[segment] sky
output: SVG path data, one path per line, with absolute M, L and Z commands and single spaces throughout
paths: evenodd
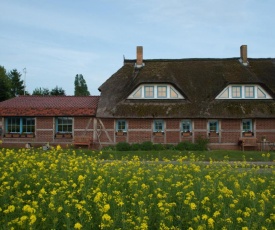
M 35 88 L 46 88 L 50 90 L 58 86 L 65 90 L 66 95 L 74 95 L 74 82 L 76 74 L 82 74 L 86 82 L 91 95 L 100 95 L 98 88 L 113 74 L 123 66 L 123 58 L 130 59 L 136 59 L 136 46 L 143 46 L 143 59 L 210 58 L 227 58 L 240 56 L 240 45 L 248 45 L 248 58 L 275 58 L 275 31 L 274 27 L 275 17 L 275 7 L 274 0 L 161 0 L 35 0 L 0 0 L 0 64 L 9 72 L 15 68 L 22 74 L 21 78 L 26 84 L 26 90 L 31 94 Z

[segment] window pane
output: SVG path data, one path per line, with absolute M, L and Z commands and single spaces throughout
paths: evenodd
M 266 94 L 262 92 L 262 90 L 258 88 L 257 93 L 258 94 L 258 98 L 266 98 Z
M 135 98 L 141 98 L 141 90 L 142 92 L 141 88 L 137 90 L 133 96 Z
M 70 117 L 58 117 L 57 120 L 57 132 L 72 132 L 72 120 L 74 120 Z
M 241 87 L 239 86 L 233 86 L 232 89 L 232 97 L 235 98 L 240 98 L 241 96 Z
M 126 130 L 126 121 L 117 121 L 117 130 L 127 131 Z
M 165 86 L 158 86 L 157 90 L 158 88 L 158 97 L 161 98 L 166 98 L 167 96 L 167 87 Z
M 154 122 L 155 128 L 154 126 L 155 131 L 163 131 L 163 121 L 156 121 Z
M 19 133 L 20 131 L 20 118 L 14 117 L 10 117 L 12 118 L 7 118 L 7 132 L 14 132 Z
M 212 131 L 213 132 L 217 132 L 218 130 L 218 122 L 216 121 L 209 121 L 209 131 L 211 132 Z
M 33 118 L 22 118 L 22 123 L 23 127 L 22 128 L 22 132 L 28 133 L 36 131 L 35 130 L 35 119 Z
M 244 120 L 242 121 L 243 131 L 247 132 L 248 131 L 252 131 L 252 121 L 250 120 Z
M 152 86 L 145 86 L 144 90 L 145 88 L 145 97 L 148 98 L 153 98 L 154 96 L 154 87 Z
M 189 121 L 182 121 L 182 131 L 187 132 L 187 131 L 191 131 L 191 122 Z
M 178 98 L 178 94 L 175 92 L 176 91 L 172 89 L 174 88 L 170 88 L 170 98 Z
M 248 98 L 254 98 L 254 87 L 252 86 L 246 86 L 245 89 L 245 97 Z
M 227 88 L 220 96 L 220 98 L 229 98 L 229 89 Z

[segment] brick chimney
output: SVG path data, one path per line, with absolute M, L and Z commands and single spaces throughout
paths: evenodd
M 240 48 L 240 53 L 241 61 L 243 64 L 244 65 L 248 65 L 247 54 L 247 45 L 242 45 Z
M 143 47 L 141 46 L 137 46 L 137 52 L 136 67 L 138 68 L 142 67 L 144 65 L 143 62 Z

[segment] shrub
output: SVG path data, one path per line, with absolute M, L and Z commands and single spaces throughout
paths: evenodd
M 116 144 L 116 150 L 119 151 L 127 151 L 131 150 L 131 145 L 129 143 L 125 142 L 120 142 Z
M 192 143 L 188 141 L 183 141 L 185 142 L 180 142 L 175 148 L 178 150 L 182 150 L 180 151 L 187 150 L 194 150 L 195 148 L 195 144 Z
M 145 142 L 141 143 L 140 148 L 142 150 L 146 151 L 153 150 L 153 143 L 150 141 Z
M 164 150 L 165 149 L 164 145 L 160 144 L 154 144 L 153 147 L 154 150 Z
M 195 148 L 197 148 L 193 150 L 197 150 L 202 151 L 207 150 L 207 146 L 209 142 L 209 139 L 205 138 L 201 137 L 203 136 L 198 136 L 198 137 L 195 142 Z
M 141 149 L 141 147 L 139 143 L 133 143 L 131 146 L 131 150 L 133 151 L 137 151 Z
M 176 150 L 175 145 L 171 144 L 165 144 L 164 147 L 165 150 L 175 150 L 175 148 Z

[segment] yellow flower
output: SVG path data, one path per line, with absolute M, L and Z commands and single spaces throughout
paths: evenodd
M 208 221 L 208 225 L 210 228 L 214 228 L 214 223 L 215 221 L 211 218 L 209 218 Z
M 78 222 L 74 225 L 74 229 L 81 229 L 82 227 L 82 225 Z
M 29 224 L 31 225 L 36 222 L 36 217 L 33 213 L 30 217 L 30 223 Z
M 195 203 L 191 203 L 190 206 L 191 209 L 194 210 L 195 210 L 197 206 L 196 205 Z
M 61 150 L 62 149 L 60 145 L 57 145 L 56 148 L 56 150 Z

